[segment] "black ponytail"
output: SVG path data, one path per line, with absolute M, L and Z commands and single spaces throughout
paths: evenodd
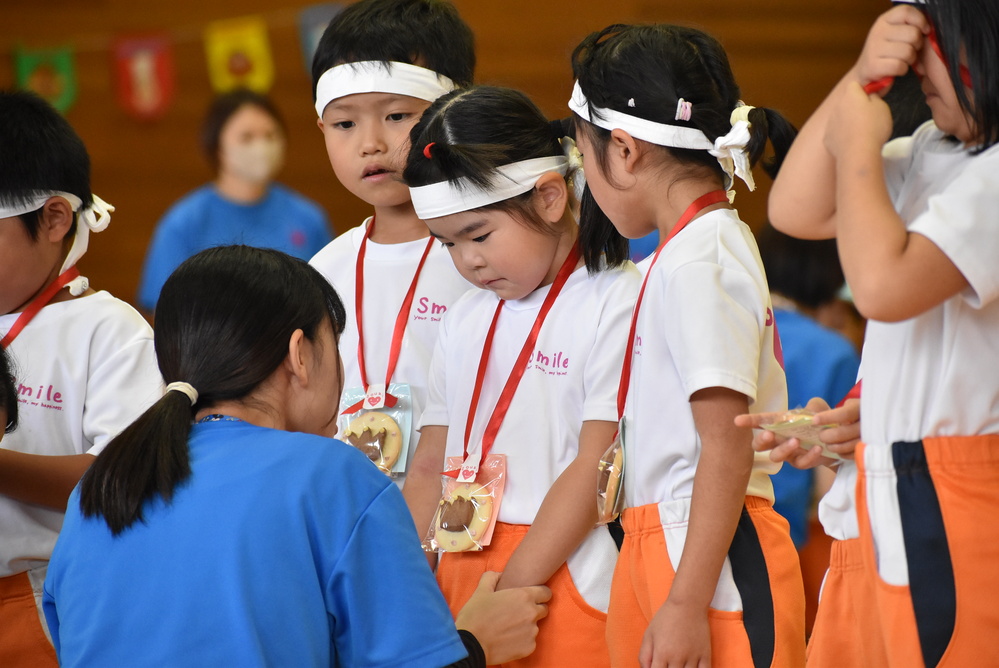
M 175 492 L 191 475 L 188 442 L 193 413 L 221 401 L 243 399 L 268 378 L 286 357 L 291 334 L 299 329 L 312 341 L 323 322 L 329 321 L 338 339 L 346 320 L 344 308 L 333 287 L 308 263 L 276 251 L 239 246 L 208 249 L 185 261 L 165 283 L 156 307 L 154 340 L 159 368 L 166 382 L 187 382 L 199 393 L 194 406 L 186 394 L 171 390 L 107 445 L 81 480 L 80 504 L 84 517 L 102 516 L 115 536 L 143 518 L 143 505 L 158 496 L 169 502 Z
M 566 121 L 549 121 L 527 96 L 513 89 L 488 86 L 479 86 L 446 94 L 431 105 L 411 132 L 411 146 L 403 176 L 408 185 L 415 187 L 446 181 L 455 182 L 465 179 L 479 187 L 489 187 L 498 166 L 536 158 L 563 155 L 563 150 L 559 140 L 566 136 Z M 592 273 L 605 266 L 616 266 L 627 259 L 627 245 L 617 240 L 605 241 L 580 234 L 580 245 L 587 268 Z M 551 228 L 538 218 L 533 201 L 534 189 L 519 195 L 480 209 L 506 211 L 532 229 L 549 233 Z

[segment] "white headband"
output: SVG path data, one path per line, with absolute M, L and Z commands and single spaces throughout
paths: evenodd
M 732 127 L 728 134 L 720 136 L 712 143 L 699 129 L 655 122 L 629 115 L 615 110 L 591 106 L 577 81 L 567 107 L 588 122 L 607 130 L 622 129 L 634 137 L 657 145 L 681 149 L 706 150 L 717 158 L 727 177 L 726 189 L 732 189 L 733 175 L 743 178 L 750 190 L 756 189 L 745 147 L 750 139 L 748 113 L 753 107 L 740 103 L 732 113 L 730 120 Z
M 61 273 L 74 266 L 85 253 L 89 243 L 89 234 L 104 231 L 110 222 L 110 214 L 115 208 L 94 194 L 92 206 L 81 210 L 82 202 L 77 195 L 61 191 L 44 191 L 36 193 L 33 198 L 21 206 L 0 207 L 0 218 L 19 216 L 39 209 L 52 197 L 62 197 L 70 203 L 73 211 L 78 213 L 75 236 L 68 254 L 60 270 Z M 87 277 L 81 276 L 68 283 L 71 294 L 77 296 L 86 291 L 90 285 Z
M 457 88 L 456 84 L 447 77 L 425 68 L 401 62 L 359 61 L 336 66 L 329 69 L 320 77 L 316 87 L 316 112 L 321 118 L 327 105 L 334 100 L 353 94 L 376 92 L 404 95 L 432 102 L 441 96 Z
M 415 211 L 420 219 L 425 220 L 467 211 L 505 200 L 531 190 L 543 174 L 556 171 L 564 177 L 569 169 L 569 159 L 563 156 L 552 156 L 526 160 L 505 165 L 497 168 L 489 187 L 483 189 L 464 177 L 456 181 L 444 181 L 423 186 L 409 188 Z

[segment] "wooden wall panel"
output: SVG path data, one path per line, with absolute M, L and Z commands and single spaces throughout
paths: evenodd
M 212 176 L 197 147 L 197 130 L 211 96 L 200 33 L 209 21 L 260 13 L 267 18 L 277 77 L 272 93 L 289 126 L 289 156 L 280 180 L 324 205 L 338 230 L 347 230 L 367 214 L 367 206 L 354 200 L 335 180 L 326 159 L 311 106 L 310 79 L 303 65 L 295 19 L 298 11 L 310 3 L 292 0 L 183 0 L 137 3 L 123 0 L 1 0 L 0 15 L 0 88 L 13 86 L 12 48 L 18 44 L 39 48 L 71 43 L 77 48 L 78 98 L 66 115 L 88 145 L 93 161 L 95 191 L 118 207 L 109 230 L 93 239 L 90 252 L 80 265 L 96 285 L 129 300 L 133 299 L 147 242 L 159 215 L 179 197 Z M 479 57 L 478 77 L 481 82 L 511 85 L 527 91 L 551 117 L 566 116 L 565 102 L 572 84 L 568 58 L 574 45 L 589 32 L 614 22 L 668 21 L 697 25 L 716 35 L 727 48 L 747 103 L 779 108 L 799 125 L 856 57 L 868 27 L 882 6 L 865 0 L 717 0 L 671 4 L 655 0 L 508 0 L 504 2 L 456 0 L 456 4 L 476 34 Z M 175 39 L 176 96 L 168 115 L 153 124 L 134 121 L 116 106 L 109 48 L 115 35 L 154 30 L 168 31 Z M 741 194 L 737 203 L 748 222 L 757 226 L 765 217 L 766 177 L 760 176 L 761 193 Z

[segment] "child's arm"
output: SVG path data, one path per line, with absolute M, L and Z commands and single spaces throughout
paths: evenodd
M 836 232 L 840 258 L 858 310 L 868 318 L 891 322 L 909 319 L 941 303 L 967 286 L 967 280 L 943 251 L 924 235 L 908 232 L 904 222 L 895 210 L 886 186 L 881 148 L 891 130 L 891 118 L 886 104 L 878 98 L 868 95 L 855 83 L 846 86 L 835 110 L 836 120 L 827 127 L 825 138 L 826 147 L 835 160 Z
M 409 468 L 403 488 L 403 496 L 412 515 L 420 540 L 426 537 L 442 494 L 441 474 L 443 470 L 448 426 L 429 426 L 422 427 L 420 439 Z M 432 569 L 436 566 L 436 554 L 427 552 L 426 556 Z
M 834 216 L 837 212 L 835 158 L 825 145 L 826 128 L 836 117 L 839 101 L 847 88 L 861 86 L 880 79 L 904 74 L 915 60 L 928 24 L 923 13 L 909 5 L 898 5 L 880 16 L 872 27 L 859 60 L 843 78 L 803 126 L 784 161 L 770 194 L 768 213 L 772 224 L 781 231 L 800 238 L 830 238 L 836 235 Z
M 707 614 L 743 507 L 753 462 L 752 433 L 734 425 L 735 416 L 748 412 L 748 400 L 745 395 L 726 388 L 714 387 L 696 391 L 691 398 L 691 409 L 702 447 L 695 475 L 688 528 L 685 544 L 669 596 L 654 616 L 644 636 L 639 658 L 642 666 L 691 665 L 709 665 L 711 645 Z
M 94 460 L 94 456 L 89 454 L 69 455 L 41 455 L 24 453 L 0 448 L 0 493 L 20 502 L 44 506 L 61 512 L 65 511 L 69 495 Z
M 580 432 L 578 453 L 573 461 L 561 474 L 548 492 L 531 527 L 509 560 L 496 589 L 544 584 L 549 579 L 592 530 L 597 520 L 596 494 L 598 462 L 612 441 L 617 428 L 613 421 L 584 421 Z

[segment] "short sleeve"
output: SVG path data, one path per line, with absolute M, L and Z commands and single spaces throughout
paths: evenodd
M 701 261 L 684 264 L 665 278 L 663 302 L 670 305 L 670 313 L 666 321 L 666 340 L 671 351 L 682 351 L 673 360 L 688 397 L 699 390 L 711 387 L 724 387 L 741 393 L 755 401 L 765 319 L 766 305 L 753 278 L 742 269 Z
M 447 348 L 449 316 L 446 312 L 440 325 L 428 374 L 428 392 L 427 403 L 419 422 L 419 428 L 426 426 L 449 426 L 450 418 L 447 407 L 446 381 L 447 371 Z
M 625 352 L 629 344 L 628 337 L 631 319 L 639 287 L 640 277 L 637 269 L 630 262 L 620 272 L 604 296 L 601 311 L 593 316 L 598 318 L 597 330 L 592 350 L 587 359 L 584 371 L 584 383 L 585 393 L 582 417 L 583 421 L 596 420 L 616 422 L 618 418 L 617 397 Z
M 449 610 L 420 549 L 417 534 L 400 492 L 394 485 L 389 485 L 375 497 L 358 519 L 326 586 L 326 597 L 337 664 L 359 668 L 424 668 L 430 666 L 444 666 L 458 661 L 467 655 Z
M 901 137 L 888 142 L 882 147 L 882 154 L 885 182 L 891 198 L 895 199 L 902 188 L 905 175 L 912 161 L 914 138 L 910 137 Z

